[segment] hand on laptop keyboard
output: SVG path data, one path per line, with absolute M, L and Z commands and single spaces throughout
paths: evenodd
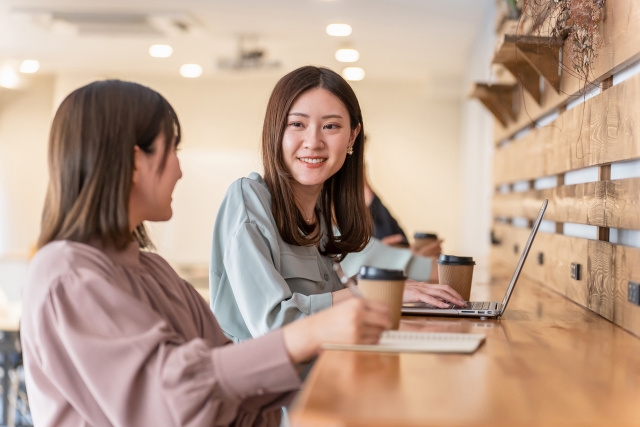
M 461 296 L 449 286 L 440 284 L 429 284 L 421 282 L 417 282 L 409 279 L 405 283 L 405 288 L 403 298 L 403 303 L 418 302 L 422 302 L 433 305 L 438 308 L 449 308 L 449 305 L 452 304 L 457 307 L 465 307 L 465 303 Z

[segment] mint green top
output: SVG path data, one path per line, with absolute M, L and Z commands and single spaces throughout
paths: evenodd
M 314 245 L 306 246 L 291 245 L 283 241 L 278 231 L 271 209 L 271 195 L 261 176 L 253 172 L 248 178 L 241 178 L 230 186 L 220 207 L 214 226 L 210 270 L 210 294 L 211 308 L 224 332 L 231 338 L 238 341 L 260 336 L 291 322 L 332 306 L 332 292 L 344 289 L 333 269 L 331 258 L 322 255 Z M 409 277 L 426 275 L 424 279 L 428 278 L 431 268 L 430 259 L 412 257 L 410 251 L 391 248 L 374 239 L 362 253 L 348 255 L 344 262 L 349 274 L 355 274 L 359 267 L 358 263 L 372 261 L 368 265 L 399 269 L 408 269 Z

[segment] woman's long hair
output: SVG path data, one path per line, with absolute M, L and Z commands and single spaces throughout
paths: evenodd
M 121 249 L 135 239 L 144 247 L 149 247 L 151 243 L 143 225 L 139 225 L 132 234 L 130 230 L 128 211 L 134 168 L 134 147 L 139 147 L 144 153 L 151 153 L 156 149 L 162 149 L 164 153 L 161 170 L 164 166 L 173 140 L 177 146 L 180 140 L 180 124 L 172 107 L 160 94 L 139 84 L 114 80 L 95 82 L 74 91 L 62 102 L 55 115 L 50 133 L 48 161 L 49 165 L 49 182 L 43 215 L 38 248 L 54 240 L 70 240 L 85 243 L 98 238 L 103 244 Z M 162 133 L 164 137 L 164 147 L 155 147 L 153 142 Z
M 297 205 L 292 185 L 293 179 L 285 164 L 282 152 L 283 138 L 289 112 L 295 100 L 302 94 L 312 89 L 321 88 L 333 94 L 343 103 L 349 114 L 351 131 L 361 124 L 361 129 L 353 145 L 353 155 L 346 158 L 342 168 L 325 182 L 316 208 L 317 216 L 327 231 L 327 240 L 322 253 L 342 260 L 348 253 L 362 251 L 369 241 L 372 231 L 370 216 L 364 197 L 364 128 L 361 111 L 356 95 L 350 86 L 340 75 L 329 69 L 310 66 L 305 66 L 286 75 L 276 84 L 268 103 L 262 134 L 262 157 L 264 168 L 264 179 L 272 195 L 272 211 L 280 234 L 284 241 L 293 245 L 303 246 L 317 243 L 322 237 L 319 233 L 313 237 L 308 236 L 316 226 L 306 223 Z M 333 225 L 339 232 L 339 236 L 334 236 Z

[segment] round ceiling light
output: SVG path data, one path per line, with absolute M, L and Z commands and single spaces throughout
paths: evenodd
M 21 64 L 19 70 L 22 73 L 35 73 L 39 70 L 40 66 L 39 62 L 36 60 L 24 60 Z
M 359 58 L 359 53 L 357 50 L 353 49 L 348 49 L 344 48 L 346 49 L 339 49 L 337 52 L 336 50 L 335 57 L 337 61 L 350 63 L 348 62 L 356 62 Z
M 196 78 L 202 75 L 203 70 L 201 66 L 197 64 L 185 64 L 180 67 L 180 73 L 183 77 L 190 78 Z
M 353 81 L 358 81 L 363 80 L 365 76 L 365 72 L 362 68 L 358 67 L 347 67 L 342 71 L 342 75 L 346 80 Z
M 173 52 L 173 48 L 171 46 L 167 45 L 153 45 L 149 48 L 149 52 L 150 56 L 157 58 L 166 58 L 171 56 Z
M 9 66 L 4 66 L 0 71 L 0 87 L 11 89 L 19 88 L 18 87 L 20 84 L 20 78 L 13 68 Z
M 328 35 L 341 37 L 345 36 L 349 36 L 352 32 L 352 29 L 350 25 L 346 24 L 339 24 L 335 23 L 337 24 L 331 24 L 326 27 L 326 31 Z

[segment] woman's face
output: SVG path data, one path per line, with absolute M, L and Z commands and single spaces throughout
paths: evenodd
M 168 152 L 164 169 L 160 170 L 164 152 L 164 135 L 160 134 L 155 140 L 153 153 L 146 153 L 136 146 L 135 151 L 135 167 L 131 192 L 129 209 L 130 225 L 132 229 L 143 221 L 168 221 L 172 216 L 172 194 L 177 182 L 182 176 L 181 170 L 175 147 L 175 140 L 168 148 Z
M 349 115 L 346 108 L 338 98 L 326 90 L 318 88 L 303 93 L 295 100 L 288 114 L 287 123 L 283 137 L 283 151 L 284 161 L 289 171 L 297 183 L 306 186 L 315 186 L 319 187 L 342 167 L 346 159 L 348 146 L 352 146 L 360 130 L 360 124 L 352 131 Z

